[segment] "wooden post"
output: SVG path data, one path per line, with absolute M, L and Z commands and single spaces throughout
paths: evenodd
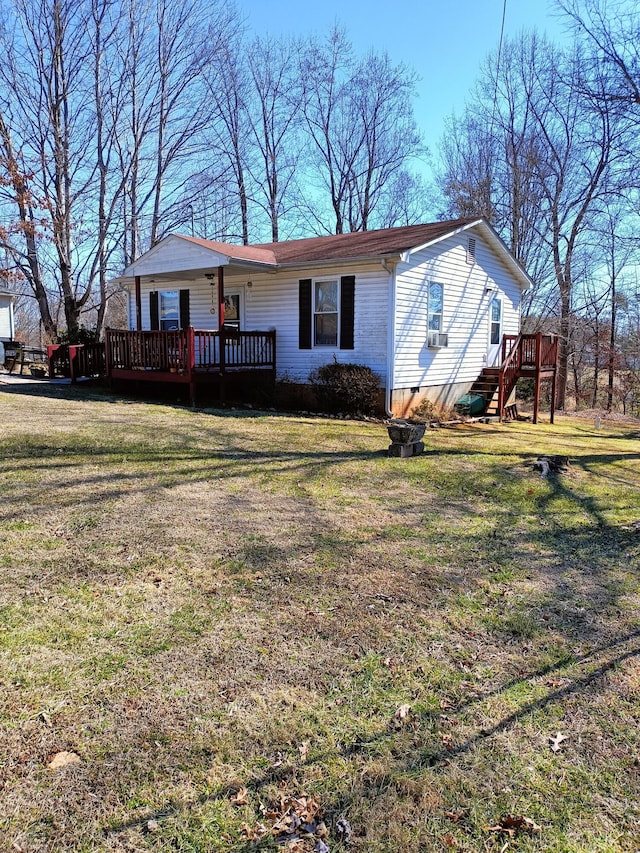
M 142 328 L 142 314 L 141 291 L 140 276 L 134 276 L 135 288 L 136 312 L 136 330 L 141 332 Z
M 225 313 L 224 306 L 225 302 L 224 291 L 224 275 L 222 266 L 217 268 L 218 278 L 218 300 L 219 322 L 219 331 L 221 331 L 225 320 Z
M 110 388 L 112 387 L 111 370 L 111 363 L 110 344 L 111 330 L 106 328 L 105 333 L 105 339 L 104 343 L 105 349 L 105 374 Z
M 222 267 L 218 267 L 218 296 L 219 328 L 220 366 L 220 401 L 224 402 L 224 378 L 226 362 L 226 336 L 224 326 L 225 319 L 224 296 L 224 275 Z
M 69 354 L 70 374 L 70 378 L 73 385 L 77 382 L 77 347 L 74 345 L 69 345 L 68 350 Z
M 189 326 L 187 330 L 187 363 L 186 367 L 189 380 L 190 400 L 192 406 L 196 406 L 196 398 L 197 390 L 196 385 L 195 362 L 195 331 L 193 326 Z

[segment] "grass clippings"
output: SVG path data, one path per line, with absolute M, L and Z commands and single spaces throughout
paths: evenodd
M 425 454 L 411 459 L 389 459 L 384 425 L 259 412 L 201 411 L 122 400 L 89 388 L 0 386 L 0 738 L 0 848 L 31 853 L 122 851 L 364 850 L 368 851 L 633 851 L 640 837 L 640 578 L 640 427 L 637 422 L 593 424 L 566 416 L 551 424 L 465 425 L 429 432 Z M 543 477 L 533 467 L 538 457 L 569 456 L 568 471 Z M 51 769 L 57 755 L 75 756 Z

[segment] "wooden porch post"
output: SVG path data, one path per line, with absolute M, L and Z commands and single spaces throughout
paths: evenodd
M 537 424 L 538 420 L 538 416 L 540 399 L 540 372 L 538 367 L 536 370 L 534 381 L 534 400 L 533 423 Z
M 187 365 L 186 367 L 189 380 L 190 398 L 191 405 L 195 407 L 196 404 L 197 390 L 195 368 L 195 332 L 193 326 L 190 325 L 187 330 Z
M 224 276 L 223 269 L 221 266 L 217 268 L 218 274 L 218 290 L 219 332 L 220 364 L 219 393 L 220 402 L 224 402 L 225 394 L 225 375 L 226 337 L 224 327 L 225 318 L 224 297 Z
M 224 289 L 224 275 L 222 266 L 217 268 L 218 278 L 218 299 L 219 321 L 219 330 L 221 333 L 225 318 L 224 302 L 225 304 Z
M 135 288 L 136 312 L 136 331 L 142 331 L 142 318 L 141 291 L 140 276 L 134 276 Z
M 105 338 L 104 342 L 105 350 L 105 371 L 106 377 L 111 388 L 112 381 L 111 378 L 111 366 L 110 343 L 110 337 L 111 333 L 110 329 L 105 329 Z

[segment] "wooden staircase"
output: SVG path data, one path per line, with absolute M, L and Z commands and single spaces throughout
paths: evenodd
M 499 376 L 500 368 L 484 368 L 480 376 L 476 379 L 468 393 L 471 395 L 480 395 L 484 400 L 484 406 L 483 415 L 490 416 L 498 416 Z
M 541 381 L 550 380 L 552 384 L 550 421 L 554 422 L 554 406 L 556 386 L 558 347 L 558 337 L 539 333 L 534 335 L 503 336 L 501 365 L 497 367 L 485 367 L 468 393 L 482 396 L 485 401 L 484 415 L 497 416 L 502 420 L 512 417 L 515 413 L 515 407 L 509 401 L 519 378 L 530 378 L 534 380 L 534 401 L 533 422 L 537 424 L 539 409 Z

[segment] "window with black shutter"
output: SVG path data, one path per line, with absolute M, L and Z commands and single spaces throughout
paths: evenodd
M 189 289 L 181 289 L 179 292 L 179 304 L 180 326 L 181 329 L 187 329 L 190 324 L 190 293 Z
M 159 311 L 159 295 L 157 291 L 151 291 L 149 294 L 150 326 L 150 330 L 160 330 Z
M 355 276 L 344 276 L 339 279 L 330 277 L 300 280 L 299 285 L 299 349 L 306 349 L 328 347 L 344 349 L 354 349 L 355 291 Z

